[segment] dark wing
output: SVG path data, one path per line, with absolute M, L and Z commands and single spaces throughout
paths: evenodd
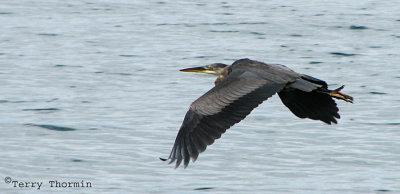
M 222 134 L 229 128 L 243 119 L 256 107 L 265 100 L 284 88 L 285 84 L 275 82 L 271 80 L 264 79 L 260 75 L 239 69 L 231 71 L 228 77 L 194 102 L 191 105 L 185 116 L 183 123 L 179 131 L 169 158 L 171 163 L 176 162 L 176 169 L 184 160 L 184 166 L 186 169 L 191 157 L 193 162 L 197 159 L 198 155 L 206 149 L 207 145 L 213 144 L 214 140 L 220 138 Z
M 338 111 L 337 105 L 330 95 L 326 92 L 328 91 L 326 82 L 310 76 L 304 75 L 298 81 L 294 83 L 289 85 L 294 87 L 288 87 L 278 93 L 280 97 L 282 102 L 290 109 L 292 113 L 301 118 L 308 118 L 316 120 L 320 120 L 328 124 L 337 123 L 336 118 L 340 118 Z

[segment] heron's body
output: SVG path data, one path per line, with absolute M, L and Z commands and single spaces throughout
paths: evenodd
M 194 162 L 200 153 L 204 151 L 207 145 L 210 145 L 217 139 L 229 128 L 243 119 L 255 108 L 264 101 L 276 93 L 278 93 L 283 103 L 297 116 L 301 118 L 308 118 L 316 120 L 320 120 L 328 124 L 337 123 L 336 118 L 340 118 L 336 104 L 332 97 L 350 102 L 352 102 L 353 98 L 340 92 L 343 86 L 335 90 L 329 90 L 325 82 L 316 78 L 295 72 L 285 66 L 277 64 L 268 64 L 248 59 L 239 59 L 229 66 L 219 63 L 201 67 L 180 70 L 187 72 L 197 72 L 213 74 L 218 76 L 214 87 L 191 104 L 176 138 L 174 146 L 169 157 L 171 163 L 175 161 L 178 168 L 183 159 L 185 168 L 187 166 L 191 157 Z

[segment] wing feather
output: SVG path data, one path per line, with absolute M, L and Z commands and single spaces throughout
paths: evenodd
M 194 162 L 200 153 L 206 150 L 206 146 L 214 143 L 215 139 L 219 139 L 224 132 L 234 124 L 239 122 L 243 119 L 255 108 L 266 99 L 283 89 L 285 84 L 274 82 L 256 75 L 250 76 L 249 71 L 243 76 L 244 71 L 239 69 L 233 72 L 224 80 L 194 102 L 193 102 L 185 116 L 184 120 L 176 138 L 173 148 L 169 157 L 171 163 L 176 162 L 175 167 L 177 167 L 183 162 L 185 168 L 189 163 L 190 157 Z
M 285 89 L 278 93 L 284 105 L 288 107 L 291 112 L 300 118 L 309 118 L 315 120 L 320 120 L 328 124 L 337 123 L 336 118 L 340 119 L 339 110 L 335 102 L 329 94 L 324 93 L 317 90 L 309 92 L 305 92 L 298 89 L 291 88 L 289 89 Z

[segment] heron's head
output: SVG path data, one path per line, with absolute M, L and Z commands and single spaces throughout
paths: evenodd
M 219 75 L 221 74 L 223 70 L 227 65 L 220 63 L 216 63 L 212 64 L 200 67 L 195 67 L 191 68 L 181 69 L 180 71 L 184 72 L 188 72 L 205 73 L 215 75 Z

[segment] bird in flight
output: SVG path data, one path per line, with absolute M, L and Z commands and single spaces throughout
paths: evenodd
M 242 120 L 255 108 L 270 97 L 277 93 L 285 106 L 295 115 L 300 118 L 307 118 L 315 120 L 319 120 L 328 124 L 337 123 L 336 119 L 340 119 L 339 111 L 333 98 L 353 103 L 353 97 L 340 92 L 344 86 L 338 88 L 333 90 L 328 89 L 327 83 L 325 81 L 303 74 L 298 73 L 283 65 L 275 64 L 269 64 L 245 58 L 236 61 L 231 65 L 227 65 L 220 63 L 215 63 L 207 66 L 190 68 L 179 70 L 185 72 L 192 72 L 212 74 L 218 76 L 214 87 L 196 100 L 191 104 L 178 133 L 173 147 L 169 157 L 170 164 L 175 162 L 175 168 L 179 167 L 182 161 L 184 162 L 184 168 L 188 166 L 191 158 L 193 163 L 198 157 L 201 152 L 205 151 L 207 146 L 213 144 L 215 140 L 220 138 L 223 133 L 232 126 Z

